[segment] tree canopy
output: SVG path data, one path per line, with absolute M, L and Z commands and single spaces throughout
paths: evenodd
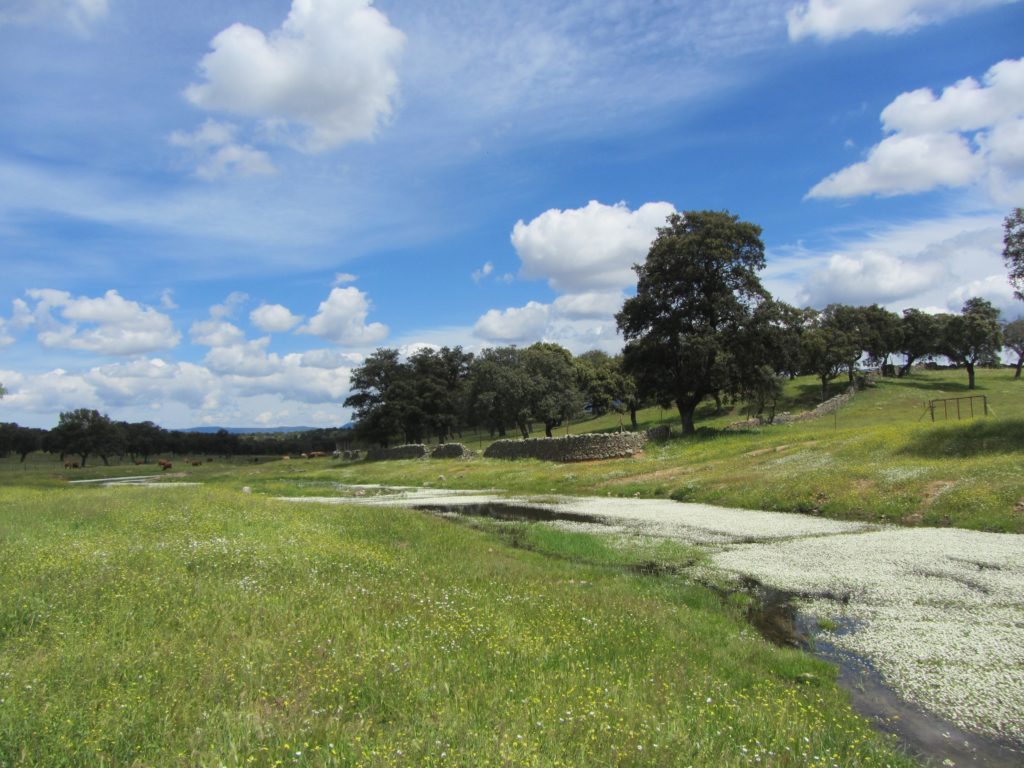
M 1024 318 L 1019 318 L 1003 326 L 1003 342 L 1006 347 L 1012 350 L 1017 354 L 1018 358 L 1015 369 L 1015 374 L 1014 378 L 1019 379 L 1021 376 L 1022 364 L 1024 364 Z
M 1002 340 L 998 309 L 985 299 L 976 297 L 966 300 L 960 315 L 950 315 L 945 318 L 942 336 L 942 352 L 952 361 L 965 367 L 968 373 L 969 389 L 975 389 L 975 365 L 997 362 Z
M 108 456 L 117 452 L 120 442 L 120 437 L 118 429 L 108 416 L 91 409 L 83 408 L 60 413 L 58 425 L 49 433 L 53 444 L 61 454 L 74 454 L 80 456 L 83 468 L 89 455 L 99 454 L 106 464 Z
M 759 227 L 727 212 L 692 211 L 668 216 L 667 225 L 660 228 L 644 263 L 633 266 L 638 275 L 637 294 L 626 300 L 616 319 L 625 340 L 624 359 L 626 371 L 635 375 L 642 394 L 649 394 L 664 402 L 675 401 L 684 433 L 694 433 L 694 411 L 703 398 L 725 388 L 739 388 L 746 367 L 723 365 L 730 350 L 742 345 L 741 336 L 755 331 L 754 309 L 770 297 L 756 273 L 766 265 Z
M 1004 246 L 1003 255 L 1005 263 L 1009 270 L 1009 280 L 1014 289 L 1016 298 L 1024 301 L 1024 208 L 1017 207 L 1004 219 Z

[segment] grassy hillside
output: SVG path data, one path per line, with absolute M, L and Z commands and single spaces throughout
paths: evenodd
M 516 492 L 587 494 L 656 497 L 910 525 L 947 525 L 994 531 L 1024 533 L 1024 382 L 1013 380 L 1009 370 L 980 370 L 977 390 L 967 391 L 965 374 L 958 371 L 919 372 L 905 379 L 884 379 L 860 393 L 835 415 L 816 420 L 735 432 L 723 428 L 744 416 L 739 408 L 715 417 L 713 402 L 701 406 L 698 435 L 650 445 L 643 455 L 629 459 L 559 466 L 535 461 L 507 462 L 483 460 L 356 463 L 320 473 L 308 465 L 293 465 L 280 471 L 305 476 L 314 491 L 317 480 L 441 485 L 454 488 L 491 487 Z M 975 418 L 967 418 L 967 404 L 962 405 L 964 420 L 931 420 L 924 406 L 929 399 L 960 397 L 972 394 L 987 396 L 991 415 L 984 417 L 977 402 Z M 804 377 L 788 384 L 784 409 L 795 413 L 813 407 L 821 397 L 817 382 Z M 641 427 L 677 422 L 669 412 L 654 408 L 641 413 Z M 618 428 L 617 414 L 586 423 L 587 429 Z
M 797 652 L 773 648 L 749 629 L 737 608 L 678 576 L 637 576 L 624 566 L 653 555 L 551 532 L 533 532 L 536 548 L 558 557 L 510 547 L 498 536 L 411 511 L 291 505 L 239 492 L 240 485 L 268 470 L 233 468 L 200 488 L 107 488 L 3 484 L 0 493 L 0 766 L 274 766 L 701 765 L 854 766 L 911 765 L 850 711 L 829 667 Z M 659 550 L 656 555 L 685 565 L 693 552 Z

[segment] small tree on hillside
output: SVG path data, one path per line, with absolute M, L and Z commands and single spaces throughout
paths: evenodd
M 567 418 L 571 417 L 582 408 L 583 398 L 577 385 L 576 369 L 570 352 L 558 344 L 538 342 L 523 350 L 521 360 L 530 385 L 530 412 L 533 418 L 544 423 L 546 437 L 553 437 L 553 428 Z
M 1009 281 L 1015 291 L 1015 295 L 1019 300 L 1024 300 L 1024 209 L 1017 207 L 1004 219 L 1004 247 L 1003 254 L 1004 260 L 1009 270 Z
M 942 352 L 955 363 L 966 366 L 969 382 L 969 389 L 975 389 L 975 365 L 997 361 L 1002 342 L 1001 329 L 999 322 L 999 311 L 985 299 L 975 297 L 967 300 L 960 315 L 949 316 L 945 323 L 942 336 Z
M 529 436 L 530 405 L 531 384 L 522 363 L 522 351 L 512 345 L 485 349 L 472 361 L 469 372 L 467 404 L 467 414 L 471 423 L 486 426 L 492 433 L 504 438 L 508 427 L 515 425 L 524 439 Z
M 916 361 L 938 353 L 941 345 L 941 330 L 942 324 L 939 318 L 915 308 L 904 309 L 901 324 L 901 344 L 898 350 L 905 358 L 905 362 L 899 373 L 901 377 L 909 374 L 913 365 Z
M 401 427 L 391 390 L 403 375 L 398 350 L 378 348 L 362 365 L 352 371 L 350 382 L 350 395 L 344 401 L 344 406 L 353 408 L 356 421 L 356 432 L 361 439 L 386 447 L 392 435 L 399 431 Z
M 859 330 L 863 349 L 871 363 L 878 366 L 883 375 L 891 375 L 891 368 L 889 364 L 889 357 L 900 350 L 903 343 L 903 329 L 900 316 L 876 304 L 859 308 L 860 312 Z
M 662 401 L 674 400 L 679 413 L 684 433 L 693 433 L 695 408 L 706 397 L 725 387 L 737 387 L 741 382 L 723 380 L 721 358 L 736 345 L 740 336 L 748 331 L 755 307 L 770 297 L 756 274 L 766 265 L 760 227 L 725 212 L 693 211 L 670 215 L 651 246 L 645 262 L 634 266 L 638 279 L 636 295 L 626 301 L 615 319 L 625 339 L 624 358 L 626 371 L 635 375 L 641 392 Z
M 1012 350 L 1019 356 L 1016 365 L 1014 379 L 1021 379 L 1022 364 L 1024 364 L 1024 318 L 1019 318 L 1003 326 L 1003 342 L 1004 346 Z
M 829 382 L 856 362 L 861 353 L 861 348 L 856 339 L 856 326 L 845 322 L 847 313 L 842 313 L 844 321 L 837 321 L 835 312 L 828 311 L 840 305 L 831 305 L 825 311 L 817 314 L 800 337 L 800 347 L 803 371 L 817 376 L 821 383 L 821 400 L 826 400 Z

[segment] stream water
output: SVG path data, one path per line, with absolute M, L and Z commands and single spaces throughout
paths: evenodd
M 1020 768 L 1024 763 L 1024 754 L 1012 745 L 970 733 L 901 699 L 890 689 L 868 660 L 839 648 L 823 639 L 813 618 L 803 614 L 796 608 L 800 595 L 769 587 L 751 579 L 741 581 L 736 591 L 743 591 L 756 598 L 747 613 L 747 620 L 769 641 L 779 646 L 800 648 L 837 666 L 839 684 L 849 692 L 853 708 L 871 722 L 878 730 L 895 735 L 908 753 L 928 764 L 951 766 L 987 766 L 993 768 Z M 488 501 L 468 504 L 415 504 L 417 509 L 447 516 L 480 516 L 507 521 L 563 521 L 572 523 L 607 524 L 606 518 L 572 511 Z M 673 569 L 644 568 L 645 564 L 639 564 L 635 571 L 655 576 L 673 574 Z M 855 622 L 848 622 L 835 630 L 840 634 L 856 631 Z

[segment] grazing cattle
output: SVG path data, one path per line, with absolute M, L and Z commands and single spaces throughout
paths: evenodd
M 161 465 L 163 470 L 165 471 L 171 469 L 173 465 L 172 464 L 171 462 L 166 462 Z
M 194 460 L 191 462 L 191 466 L 195 467 L 203 465 L 202 464 L 202 462 L 198 460 Z
M 64 468 L 67 469 L 78 469 L 80 465 L 76 462 L 65 462 L 64 464 Z

